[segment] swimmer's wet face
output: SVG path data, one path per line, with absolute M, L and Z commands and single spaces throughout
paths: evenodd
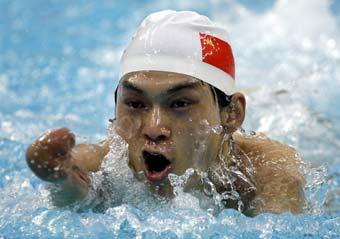
M 222 135 L 215 130 L 221 123 L 220 109 L 209 85 L 190 76 L 174 73 L 150 71 L 144 72 L 131 73 L 124 76 L 119 85 L 117 97 L 116 113 L 117 123 L 117 132 L 129 144 L 129 166 L 137 173 L 142 172 L 148 180 L 155 182 L 162 182 L 170 172 L 181 175 L 189 168 L 204 171 L 216 161 Z

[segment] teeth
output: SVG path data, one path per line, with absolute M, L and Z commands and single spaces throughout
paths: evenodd
M 152 153 L 145 151 L 143 151 L 143 155 L 144 161 L 146 165 L 148 170 L 152 172 L 160 172 L 166 169 L 167 166 L 171 164 L 171 163 L 164 155 L 156 153 Z

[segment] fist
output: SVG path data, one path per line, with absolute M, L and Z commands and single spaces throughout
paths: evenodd
M 66 169 L 69 163 L 70 155 L 71 150 L 75 144 L 75 136 L 69 129 L 65 128 L 60 128 L 49 131 L 45 133 L 36 140 L 33 144 L 28 147 L 26 154 L 26 159 L 29 166 L 36 175 L 40 178 L 44 180 L 51 181 L 56 181 L 62 179 L 66 177 L 65 169 Z

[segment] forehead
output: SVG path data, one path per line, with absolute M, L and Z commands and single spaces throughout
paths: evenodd
M 162 91 L 170 88 L 177 85 L 186 84 L 197 84 L 198 88 L 204 87 L 203 88 L 207 87 L 207 84 L 196 78 L 187 75 L 175 73 L 158 71 L 145 71 L 141 72 L 135 72 L 127 74 L 120 80 L 120 85 L 124 85 L 124 83 L 128 83 L 132 84 L 137 87 L 146 90 L 157 90 Z

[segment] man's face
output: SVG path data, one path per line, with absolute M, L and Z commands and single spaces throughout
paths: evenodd
M 219 131 L 221 122 L 218 105 L 209 86 L 194 78 L 185 75 L 173 73 L 151 71 L 146 72 L 131 73 L 124 76 L 119 85 L 116 104 L 117 132 L 129 144 L 129 165 L 135 173 L 144 174 L 147 179 L 153 182 L 162 182 L 170 172 L 181 176 L 189 168 L 204 171 L 216 160 L 221 140 L 221 135 Z

